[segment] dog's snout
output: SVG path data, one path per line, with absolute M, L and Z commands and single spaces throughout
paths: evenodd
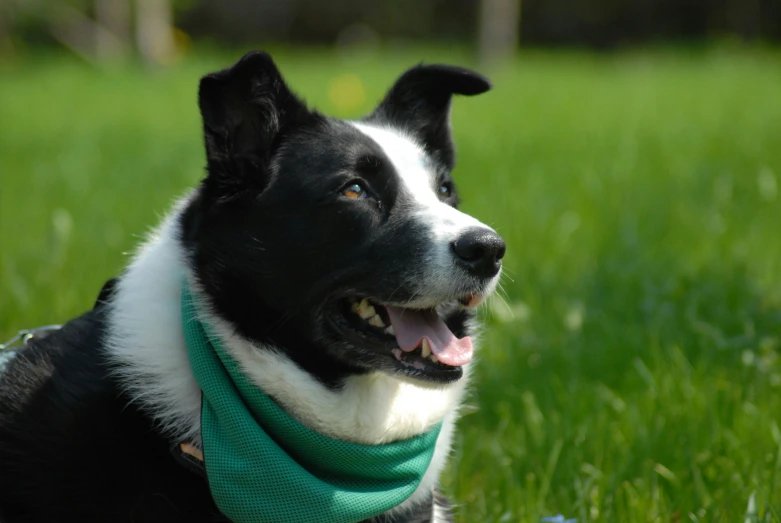
M 497 274 L 501 266 L 501 260 L 505 253 L 506 248 L 504 240 L 492 230 L 481 228 L 473 228 L 463 233 L 450 245 L 458 264 L 479 278 L 491 278 Z

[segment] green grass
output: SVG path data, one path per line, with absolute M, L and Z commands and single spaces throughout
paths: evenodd
M 559 513 L 585 521 L 742 521 L 752 493 L 757 501 L 757 521 L 781 520 L 781 193 L 781 55 L 774 51 L 708 52 L 684 55 L 662 51 L 603 57 L 581 54 L 527 54 L 508 70 L 494 74 L 496 89 L 488 95 L 455 102 L 453 122 L 460 155 L 455 175 L 465 196 L 464 209 L 497 228 L 508 242 L 504 287 L 508 308 L 497 299 L 490 308 L 471 397 L 443 487 L 459 502 L 460 521 L 532 521 Z M 147 74 L 132 67 L 101 71 L 59 57 L 4 65 L 0 78 L 0 340 L 20 328 L 64 320 L 89 307 L 103 281 L 119 272 L 133 247 L 173 200 L 199 179 L 204 165 L 195 95 L 198 76 L 237 58 L 226 54 L 185 61 L 173 69 Z M 328 52 L 288 52 L 277 58 L 292 84 L 311 102 L 330 113 L 351 117 L 366 111 L 404 66 L 443 55 L 410 50 L 378 57 L 341 58 Z M 357 98 L 341 100 L 338 94 L 357 91 Z

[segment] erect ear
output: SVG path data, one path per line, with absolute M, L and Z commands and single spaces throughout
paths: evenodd
M 471 96 L 487 92 L 491 87 L 489 80 L 480 74 L 465 68 L 445 65 L 419 65 L 408 70 L 396 81 L 374 112 L 365 119 L 370 122 L 389 123 L 410 132 L 429 153 L 451 169 L 454 163 L 454 153 L 451 135 L 449 118 L 452 95 L 457 94 Z
M 286 133 L 310 120 L 313 116 L 304 103 L 290 91 L 270 56 L 266 52 L 253 51 L 246 54 L 231 68 L 204 76 L 200 81 L 199 94 L 199 105 L 202 116 L 209 174 L 207 180 L 214 181 L 222 188 L 237 191 L 250 187 L 264 187 L 268 180 L 271 161 L 281 139 Z

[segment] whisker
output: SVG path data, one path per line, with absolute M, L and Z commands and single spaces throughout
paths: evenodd
M 407 301 L 405 304 L 405 307 L 409 305 L 419 293 L 420 291 L 418 288 Z M 402 312 L 403 314 L 403 311 Z
M 502 298 L 505 302 L 506 303 L 510 300 L 509 295 L 506 290 L 501 283 L 502 282 L 498 282 L 497 286 L 497 290 L 496 294 Z
M 393 297 L 397 291 L 398 291 L 407 283 L 409 283 L 406 281 L 401 282 L 399 285 L 390 295 L 388 299 L 388 301 L 392 301 Z
M 510 314 L 511 318 L 515 320 L 515 314 L 513 310 L 510 306 L 508 302 L 501 294 L 497 292 L 495 295 L 504 305 Z

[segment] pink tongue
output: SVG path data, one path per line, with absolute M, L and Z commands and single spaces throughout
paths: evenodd
M 406 352 L 410 352 L 421 345 L 423 338 L 427 338 L 432 351 L 441 363 L 452 366 L 461 366 L 470 362 L 473 356 L 473 349 L 470 336 L 459 339 L 451 332 L 435 311 L 422 311 L 386 306 L 400 349 Z

